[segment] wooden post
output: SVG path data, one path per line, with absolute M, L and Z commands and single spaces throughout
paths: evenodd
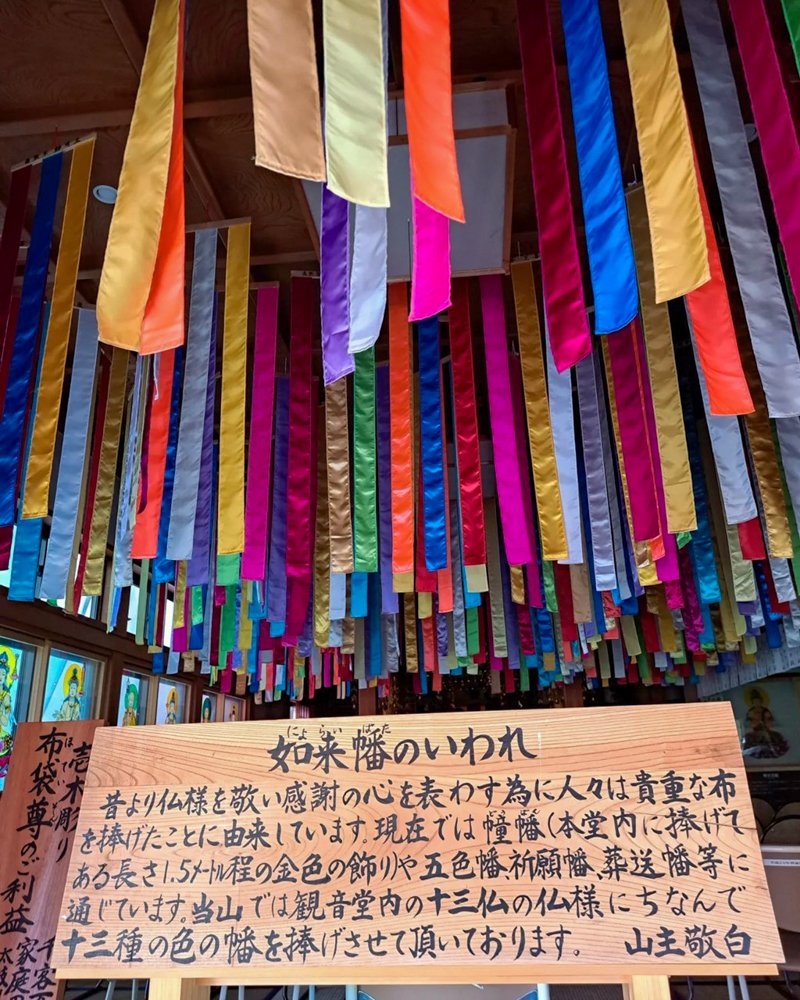
M 149 995 L 149 1000 L 210 1000 L 210 987 L 202 985 L 195 981 L 176 978 L 154 978 L 150 980 Z

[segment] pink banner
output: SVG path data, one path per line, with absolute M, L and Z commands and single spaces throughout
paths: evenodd
M 431 208 L 412 193 L 413 231 L 413 249 L 411 303 L 409 321 L 413 322 L 436 315 L 449 307 L 451 303 L 450 282 L 450 241 L 448 217 Z
M 525 516 L 513 408 L 508 355 L 502 280 L 501 275 L 487 275 L 480 278 L 487 378 L 495 472 L 503 535 L 509 565 L 522 566 L 532 562 L 531 545 Z
M 278 287 L 258 289 L 255 337 L 254 361 L 245 519 L 245 543 L 241 567 L 242 579 L 256 581 L 265 580 L 271 468 L 273 417 L 275 386 L 275 366 L 277 331 Z
M 313 310 L 315 299 L 314 278 L 294 277 L 291 282 L 291 308 L 289 429 L 287 491 L 286 577 L 304 577 L 311 572 L 310 541 L 311 534 L 312 438 L 312 342 Z

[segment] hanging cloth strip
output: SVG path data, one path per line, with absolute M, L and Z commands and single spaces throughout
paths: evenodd
M 691 473 L 681 408 L 680 396 L 669 315 L 666 304 L 656 302 L 653 263 L 644 190 L 640 187 L 628 192 L 627 201 L 641 301 L 641 315 L 645 341 L 663 482 L 668 530 L 673 533 L 695 530 L 697 525 L 691 490 Z
M 796 63 L 800 70 L 800 3 L 796 0 L 782 0 L 782 5 L 785 18 L 789 32 Z
M 64 374 L 70 335 L 95 141 L 91 139 L 76 146 L 73 151 L 52 296 L 50 317 L 47 329 L 42 370 L 44 376 L 39 385 L 24 491 L 23 517 L 47 517 L 51 476 L 62 397 Z
M 18 473 L 23 441 L 23 431 L 33 370 L 50 255 L 50 250 L 62 162 L 62 153 L 45 158 L 42 168 L 35 215 L 27 257 L 16 327 L 12 344 L 8 335 L 6 339 L 6 350 L 11 351 L 7 385 L 13 386 L 14 391 L 5 395 L 0 423 L 0 525 L 14 524 Z
M 354 360 L 348 349 L 350 323 L 348 270 L 349 250 L 349 204 L 323 185 L 320 230 L 322 352 L 324 380 L 326 386 L 354 371 Z
M 393 587 L 398 591 L 413 590 L 414 552 L 414 489 L 411 378 L 412 353 L 411 334 L 407 319 L 408 290 L 406 283 L 396 283 L 389 286 L 389 351 L 391 426 L 391 501 L 392 523 L 392 570 L 395 578 Z M 405 579 L 397 579 L 401 574 Z
M 289 428 L 289 384 L 287 378 L 278 379 L 277 390 L 275 448 L 271 521 L 267 605 L 267 618 L 272 623 L 284 623 L 286 615 L 286 575 L 285 570 Z M 272 636 L 277 633 L 271 629 Z
M 418 342 L 420 385 L 420 458 L 422 477 L 425 565 L 429 573 L 447 568 L 448 553 L 442 437 L 442 420 L 439 341 L 439 321 L 437 316 L 420 321 L 418 328 Z
M 178 433 L 178 421 L 180 405 L 180 395 L 183 373 L 185 349 L 181 347 L 175 349 L 175 360 L 171 390 L 171 400 L 163 492 L 158 533 L 158 555 L 153 564 L 154 577 L 157 583 L 174 582 L 176 563 L 168 558 L 166 552 L 175 473 Z
M 379 571 L 378 556 L 376 422 L 375 395 L 375 352 L 373 347 L 356 355 L 354 383 L 354 434 L 353 438 L 354 458 L 354 571 L 374 573 Z
M 758 133 L 761 153 L 772 198 L 773 207 L 795 300 L 800 299 L 800 214 L 797 209 L 797 192 L 800 187 L 800 147 L 764 2 L 753 3 L 748 0 L 728 0 L 755 123 Z
M 656 301 L 661 302 L 684 295 L 708 281 L 710 277 L 707 249 L 688 126 L 672 33 L 671 18 L 667 0 L 619 0 L 620 9 L 649 219 L 654 262 Z
M 423 202 L 439 213 L 460 222 L 465 221 L 457 163 L 453 123 L 452 98 L 449 0 L 401 0 L 400 7 L 402 28 L 401 32 L 405 111 L 408 133 L 412 188 Z
M 352 573 L 354 569 L 351 511 L 347 381 L 341 379 L 326 386 L 325 393 L 326 418 L 325 423 L 326 444 L 331 572 L 335 574 Z
M 230 227 L 228 234 L 228 248 L 226 272 L 219 442 L 219 466 L 217 548 L 218 556 L 239 554 L 244 548 L 245 452 L 245 431 L 248 309 L 249 293 L 250 223 Z
M 712 447 L 726 518 L 727 524 L 739 524 L 756 518 L 758 514 L 748 473 L 738 420 L 733 416 L 716 416 L 711 413 L 705 379 L 694 340 L 691 317 L 687 306 L 687 321 L 691 332 L 696 365 Z
M 0 357 L 5 368 L 6 351 L 9 346 L 14 327 L 9 322 L 10 311 L 18 258 L 25 218 L 28 206 L 28 195 L 32 171 L 32 167 L 28 165 L 12 171 L 0 244 L 0 345 Z M 2 406 L 4 391 L 0 393 L 0 409 Z
M 105 414 L 93 515 L 90 524 L 83 589 L 85 595 L 101 595 L 111 512 L 113 502 L 128 371 L 129 354 L 115 347 L 112 354 L 108 399 Z
M 530 262 L 518 262 L 511 265 L 522 375 L 525 397 L 527 423 L 543 559 L 554 560 L 566 558 L 568 554 L 551 422 L 535 284 L 532 266 Z
M 389 193 L 387 157 L 386 101 L 381 0 L 328 0 L 323 6 L 323 38 L 325 94 L 325 143 L 329 189 L 340 197 L 364 206 L 389 207 Z
M 103 432 L 109 398 L 109 386 L 111 370 L 111 362 L 107 356 L 100 354 L 98 360 L 99 369 L 95 386 L 96 399 L 93 436 L 88 446 L 89 450 L 84 476 L 85 500 L 83 504 L 82 524 L 78 527 L 74 542 L 73 561 L 75 560 L 75 548 L 78 552 L 77 567 L 71 595 L 68 590 L 67 608 L 71 596 L 73 608 L 78 610 L 82 599 L 86 566 L 88 556 L 90 528 L 94 513 L 97 487 L 99 475 Z
M 613 547 L 601 432 L 601 422 L 596 380 L 594 356 L 590 355 L 578 364 L 575 371 L 577 384 L 584 466 L 595 583 L 597 590 L 614 590 L 617 586 L 617 579 Z
M 495 476 L 505 548 L 511 565 L 522 566 L 532 561 L 532 547 L 524 514 L 512 400 L 505 320 L 502 279 L 500 275 L 488 275 L 480 277 L 480 282 L 485 354 Z
M 135 507 L 138 498 L 140 462 L 146 399 L 151 361 L 140 356 L 136 358 L 135 373 L 123 460 L 123 473 L 117 507 L 117 520 L 115 528 L 115 544 L 113 562 L 115 588 L 131 587 L 133 580 L 131 554 Z
M 276 286 L 258 289 L 257 304 L 252 394 L 245 521 L 245 545 L 241 565 L 242 579 L 255 581 L 265 579 L 271 470 L 277 336 L 277 318 L 279 290 Z
M 257 165 L 283 174 L 323 182 L 326 176 L 312 6 L 311 0 L 273 0 L 268 6 L 259 0 L 247 0 L 248 35 Z
M 473 365 L 472 340 L 469 307 L 469 288 L 467 279 L 461 278 L 453 282 L 453 299 L 449 314 L 450 349 L 452 374 L 455 441 L 461 521 L 463 536 L 463 561 L 466 566 L 486 566 L 486 547 L 483 511 L 480 448 L 477 418 Z
M 214 309 L 216 266 L 217 229 L 199 230 L 195 237 L 194 256 L 185 367 L 174 485 L 170 515 L 167 555 L 172 560 L 187 560 L 192 557 L 193 540 L 201 462 L 209 355 Z
M 633 320 L 639 309 L 634 257 L 628 225 L 606 57 L 598 0 L 562 0 L 562 15 L 587 243 L 595 306 L 595 334 L 607 334 L 620 329 Z
M 381 611 L 386 614 L 396 614 L 400 611 L 397 595 L 393 590 L 392 569 L 392 541 L 391 473 L 392 447 L 390 416 L 390 368 L 384 364 L 376 367 L 377 447 L 379 507 L 379 540 L 381 587 Z
M 741 364 L 725 279 L 702 180 L 698 167 L 697 180 L 706 233 L 711 280 L 685 297 L 691 315 L 698 355 L 703 368 L 712 414 L 720 416 L 742 414 L 752 412 L 753 404 Z
M 551 32 L 548 0 L 517 0 L 517 14 L 533 179 L 539 235 L 545 308 L 552 351 L 557 371 L 562 372 L 591 353 L 591 340 L 586 313 L 579 258 L 577 249 Z
M 521 368 L 519 356 L 512 353 L 510 361 L 511 386 L 517 450 L 517 461 L 520 472 L 523 508 L 530 541 L 531 559 L 525 566 L 525 578 L 527 582 L 528 604 L 535 607 L 543 606 L 540 581 L 541 575 L 537 548 L 532 495 L 531 490 L 531 470 L 525 425 L 525 414 Z
M 40 598 L 45 599 L 66 599 L 83 479 L 90 419 L 94 401 L 93 391 L 98 347 L 98 329 L 96 313 L 82 308 L 79 312 L 77 337 L 72 363 L 70 387 L 54 506 L 46 557 L 41 581 Z
M 634 539 L 638 542 L 658 538 L 660 534 L 657 499 L 654 484 L 642 390 L 642 372 L 639 362 L 633 325 L 602 342 L 609 354 L 629 496 Z
M 330 553 L 329 538 L 327 464 L 324 444 L 320 440 L 318 449 L 317 464 L 317 499 L 314 552 L 313 614 L 314 646 L 325 649 L 329 643 L 330 620 Z M 323 406 L 319 423 L 324 423 L 325 411 Z
M 449 307 L 451 300 L 451 287 L 449 218 L 426 205 L 414 192 L 412 187 L 412 214 L 413 248 L 410 321 L 414 322 L 440 313 Z
M 561 561 L 568 563 L 579 563 L 583 561 L 583 549 L 577 473 L 577 459 L 574 426 L 573 396 L 571 371 L 558 372 L 552 352 L 551 342 L 545 331 L 547 359 L 548 398 L 559 493 L 563 514 L 564 528 L 567 545 L 567 555 Z
M 171 214 L 165 211 L 176 117 L 176 102 L 182 17 L 180 0 L 156 0 L 140 84 L 126 146 L 98 293 L 97 310 L 101 342 L 138 352 L 145 313 L 151 295 L 158 256 L 168 248 L 159 240 L 162 229 Z M 182 302 L 183 274 L 179 278 Z
M 213 508 L 214 479 L 216 460 L 214 442 L 214 425 L 216 385 L 217 306 L 215 301 L 212 320 L 208 359 L 207 381 L 204 395 L 205 405 L 199 477 L 197 491 L 197 509 L 195 515 L 191 557 L 187 566 L 187 586 L 195 586 L 209 583 L 211 540 L 213 532 Z
M 684 4 L 684 17 L 729 244 L 752 343 L 771 417 L 797 415 L 800 411 L 800 397 L 796 391 L 800 378 L 800 361 L 770 238 L 746 135 L 736 86 L 716 0 L 694 0 Z
M 312 454 L 312 430 L 315 402 L 312 398 L 312 337 L 315 296 L 314 279 L 309 277 L 294 277 L 291 282 L 290 393 L 289 454 L 287 494 L 287 538 L 286 561 L 287 577 L 304 578 L 311 573 L 312 496 L 310 492 L 314 470 Z M 304 616 L 306 608 L 299 613 Z
M 157 556 L 158 530 L 163 497 L 164 475 L 166 465 L 170 415 L 171 391 L 175 360 L 175 350 L 170 350 L 156 357 L 152 379 L 149 411 L 145 417 L 144 437 L 142 443 L 142 470 L 139 485 L 139 501 L 133 535 L 132 554 L 133 559 L 149 558 L 154 560 Z

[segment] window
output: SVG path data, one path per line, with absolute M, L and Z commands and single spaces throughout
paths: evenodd
M 158 697 L 156 709 L 156 724 L 179 724 L 185 721 L 188 686 L 184 683 L 161 677 L 158 683 Z
M 149 684 L 149 677 L 125 669 L 122 674 L 117 725 L 124 726 L 132 726 L 143 725 L 146 721 L 147 699 Z
M 53 648 L 50 653 L 47 670 L 42 721 L 75 721 L 92 717 L 94 688 L 99 669 L 98 661 Z
M 0 637 L 0 791 L 3 788 L 8 769 L 17 723 L 26 721 L 28 717 L 32 680 L 37 650 L 35 646 Z

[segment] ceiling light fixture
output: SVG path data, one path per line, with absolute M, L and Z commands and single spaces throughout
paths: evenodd
M 117 189 L 109 185 L 102 184 L 94 187 L 93 192 L 94 198 L 103 204 L 113 205 L 117 197 Z

